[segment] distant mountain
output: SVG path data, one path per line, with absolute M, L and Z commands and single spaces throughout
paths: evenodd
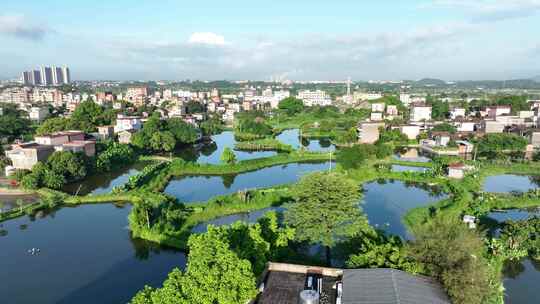
M 536 81 L 534 82 L 539 82 L 540 84 L 540 75 L 539 75 L 535 77 L 530 78 L 532 79 L 530 80 Z
M 447 85 L 446 81 L 438 79 L 430 78 L 426 78 L 416 81 L 416 85 L 423 86 L 443 86 Z

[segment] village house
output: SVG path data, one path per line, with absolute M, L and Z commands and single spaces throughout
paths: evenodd
M 362 143 L 372 144 L 376 142 L 379 138 L 380 133 L 379 128 L 384 128 L 385 124 L 381 122 L 363 122 L 359 124 L 358 129 L 358 134 L 359 142 Z
M 464 215 L 463 218 L 463 222 L 471 229 L 477 228 L 476 227 L 476 217 L 471 215 Z
M 117 133 L 127 130 L 140 130 L 142 127 L 142 118 L 138 116 L 125 116 L 121 114 L 119 114 L 116 120 L 116 124 L 114 128 L 114 132 Z
M 83 153 L 89 156 L 95 156 L 95 141 L 85 140 L 85 136 L 84 132 L 78 131 L 64 131 L 45 135 L 35 136 L 35 141 L 27 143 L 13 144 L 11 150 L 6 151 L 6 155 L 11 161 L 15 169 L 25 169 L 30 170 L 38 161 L 46 161 L 49 156 L 55 151 L 69 151 L 77 153 Z
M 373 103 L 371 106 L 371 111 L 374 112 L 384 112 L 385 108 L 385 103 Z
M 453 163 L 448 165 L 448 177 L 451 178 L 457 179 L 461 179 L 465 176 L 466 166 L 462 163 Z
M 486 134 L 493 133 L 501 133 L 503 132 L 505 127 L 504 123 L 492 120 L 483 120 L 481 124 L 481 127 Z
M 382 121 L 383 119 L 383 113 L 381 112 L 371 112 L 370 116 L 370 120 L 375 121 Z
M 129 130 L 124 130 L 117 133 L 118 141 L 119 143 L 124 144 L 130 144 L 131 142 L 132 135 L 138 131 L 131 129 Z
M 400 131 L 405 135 L 406 135 L 409 140 L 413 140 L 417 139 L 417 138 L 420 133 L 420 127 L 415 125 L 404 125 L 399 127 Z
M 270 262 L 261 276 L 259 285 L 260 295 L 254 300 L 255 304 L 300 303 L 304 304 L 311 303 L 360 304 L 385 303 L 449 304 L 450 300 L 439 283 L 432 278 L 424 276 L 410 274 L 399 270 L 382 268 L 366 269 L 343 269 L 313 266 L 309 266 Z
M 98 134 L 99 138 L 104 139 L 108 139 L 113 137 L 114 135 L 114 126 L 110 125 L 106 126 L 99 126 L 97 127 L 98 131 Z
M 46 107 L 31 107 L 28 113 L 30 120 L 38 122 L 40 122 L 46 119 L 49 115 L 49 109 Z
M 31 143 L 14 144 L 11 149 L 5 152 L 6 156 L 11 160 L 12 166 L 16 169 L 22 169 L 31 170 L 34 165 L 38 162 L 42 162 L 46 161 L 51 154 L 55 151 L 53 146 L 47 145 L 41 145 L 33 142 Z
M 490 118 L 494 118 L 498 116 L 505 115 L 510 115 L 511 113 L 511 106 L 509 105 L 498 105 L 496 106 L 487 106 L 484 110 L 485 115 L 489 117 Z
M 388 105 L 386 108 L 386 114 L 390 116 L 397 116 L 399 114 L 398 109 L 396 105 Z
M 458 119 L 454 121 L 453 124 L 458 132 L 474 132 L 475 130 L 476 122 L 471 120 L 468 120 Z
M 450 114 L 450 119 L 455 120 L 458 118 L 465 118 L 466 116 L 466 112 L 465 108 L 460 107 L 456 107 L 456 108 L 451 109 Z
M 540 129 L 533 129 L 528 132 L 528 136 L 529 142 L 534 148 L 540 148 Z
M 410 116 L 410 120 L 414 122 L 426 121 L 431 120 L 432 108 L 433 107 L 423 104 L 416 103 L 411 105 Z
M 35 136 L 35 142 L 40 145 L 44 145 L 53 146 L 56 151 L 70 151 L 76 153 L 80 152 L 85 154 L 90 157 L 95 155 L 95 141 L 91 140 L 85 140 L 85 133 L 81 131 L 63 131 L 50 134 L 38 136 Z

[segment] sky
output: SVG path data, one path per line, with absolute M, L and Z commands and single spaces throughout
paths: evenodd
M 527 78 L 540 75 L 540 0 L 385 0 L 371 1 L 349 0 L 274 0 L 270 1 L 202 0 L 193 1 L 165 0 L 76 0 L 1 0 L 0 5 L 0 79 L 19 77 L 20 73 L 44 65 L 68 65 L 74 80 L 269 80 L 275 78 L 298 80 L 344 80 L 350 77 L 354 80 L 390 80 L 432 78 L 448 80 L 471 80 Z

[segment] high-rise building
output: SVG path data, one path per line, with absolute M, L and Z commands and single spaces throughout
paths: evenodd
M 24 71 L 22 74 L 22 81 L 24 85 L 32 85 L 32 72 L 28 71 Z
M 48 67 L 42 66 L 40 70 L 41 74 L 41 84 L 46 86 L 54 84 L 53 83 L 53 75 L 51 67 Z
M 62 71 L 63 83 L 66 84 L 70 84 L 71 82 L 71 80 L 70 71 L 68 67 L 64 66 L 63 68 L 62 66 Z
M 62 68 L 53 66 L 52 69 L 52 81 L 54 85 L 60 85 L 64 83 L 63 73 Z
M 71 83 L 71 79 L 70 72 L 69 68 L 65 66 L 61 68 L 53 66 L 54 67 L 42 66 L 39 70 L 27 71 L 22 72 L 22 81 L 24 85 L 32 85 L 36 86 L 41 85 L 45 86 L 54 85 L 58 85 L 67 84 Z
M 42 83 L 41 72 L 39 70 L 35 70 L 33 71 L 32 72 L 32 85 L 41 85 Z

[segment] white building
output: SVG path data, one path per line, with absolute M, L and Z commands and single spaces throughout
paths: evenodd
M 400 127 L 400 131 L 405 135 L 406 135 L 409 140 L 413 140 L 417 138 L 417 137 L 420 133 L 420 126 L 412 125 L 404 125 Z
M 450 112 L 450 117 L 453 121 L 454 120 L 459 117 L 464 117 L 466 116 L 466 112 L 465 108 L 453 108 Z
M 137 116 L 130 116 L 118 115 L 116 120 L 116 124 L 114 128 L 115 133 L 122 132 L 120 131 L 134 130 L 138 130 L 142 128 L 142 122 L 141 117 Z
M 454 123 L 454 127 L 455 126 L 458 132 L 473 132 L 475 128 L 476 123 L 473 121 L 457 121 L 455 122 Z
M 431 116 L 432 110 L 431 106 L 428 106 L 424 104 L 415 104 L 411 106 L 410 120 L 414 122 L 418 122 L 426 120 L 427 121 L 431 120 Z
M 297 98 L 302 100 L 305 106 L 327 106 L 332 104 L 331 98 L 330 97 L 326 92 L 319 90 L 314 91 L 306 90 L 301 90 L 303 91 L 299 91 Z
M 403 105 L 408 106 L 411 102 L 411 98 L 410 94 L 402 93 L 401 93 L 399 98 L 401 102 Z
M 385 108 L 385 103 L 374 103 L 372 104 L 371 105 L 371 111 L 374 112 L 384 112 Z
M 354 92 L 353 97 L 354 100 L 357 101 L 367 101 L 379 99 L 383 97 L 384 96 L 380 93 L 372 92 Z
M 40 122 L 47 118 L 49 115 L 49 111 L 47 107 L 31 107 L 29 111 L 29 119 L 35 121 Z

